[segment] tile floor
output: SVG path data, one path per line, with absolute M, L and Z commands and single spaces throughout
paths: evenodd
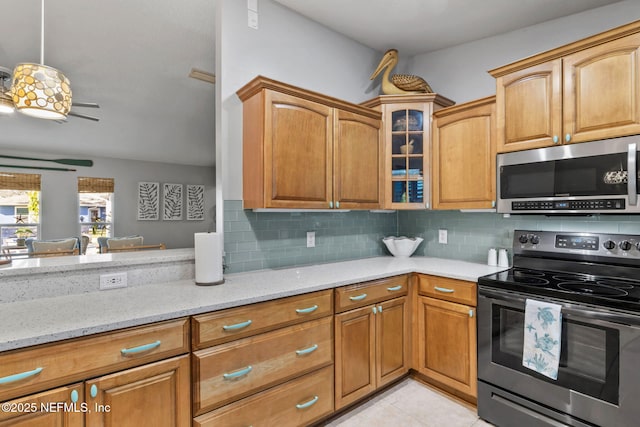
M 412 379 L 405 379 L 379 395 L 326 424 L 326 427 L 356 427 L 360 426 L 373 427 L 422 427 L 426 426 L 437 427 L 443 426 L 450 427 L 488 427 L 492 425 L 478 418 L 475 408 L 464 404 L 432 388 Z

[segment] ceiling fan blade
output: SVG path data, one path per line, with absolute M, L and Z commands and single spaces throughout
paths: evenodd
M 70 111 L 67 115 L 90 120 L 98 122 L 97 121 L 101 120 L 99 118 L 92 116 L 90 116 L 73 112 L 74 111 Z
M 80 102 L 72 101 L 72 106 L 76 107 L 93 108 L 100 108 L 100 106 L 96 103 L 92 102 L 86 103 L 88 102 Z
M 215 74 L 214 74 L 194 68 L 192 68 L 189 74 L 189 77 L 203 81 L 207 82 L 208 83 L 215 84 Z

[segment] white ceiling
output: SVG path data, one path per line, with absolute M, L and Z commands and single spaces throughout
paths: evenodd
M 215 0 L 47 0 L 45 16 L 45 64 L 58 68 L 71 80 L 74 102 L 97 102 L 102 107 L 97 110 L 75 107 L 75 111 L 101 117 L 98 123 L 72 117 L 63 125 L 19 115 L 0 117 L 0 148 L 79 157 L 101 156 L 197 165 L 214 165 L 214 86 L 186 77 L 192 67 L 214 72 Z M 610 0 L 274 0 L 379 52 L 392 47 L 399 49 L 404 56 L 427 52 L 494 35 L 619 1 Z M 0 7 L 0 66 L 12 68 L 19 62 L 40 62 L 40 0 L 2 0 Z

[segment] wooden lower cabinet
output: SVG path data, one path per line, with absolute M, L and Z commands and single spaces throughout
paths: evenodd
M 85 400 L 89 405 L 90 412 L 86 414 L 87 425 L 99 427 L 186 427 L 191 424 L 190 401 L 190 382 L 189 355 L 184 355 L 179 357 L 152 363 L 85 382 Z M 92 398 L 92 389 L 97 391 L 97 395 Z
M 390 300 L 341 313 L 335 316 L 335 407 L 339 409 L 358 400 L 374 391 L 378 388 L 404 375 L 409 370 L 409 314 L 406 296 Z
M 474 399 L 477 395 L 476 325 L 475 307 L 419 295 L 417 306 L 418 335 L 419 345 L 417 345 L 418 353 L 416 370 L 430 379 L 435 381 Z
M 333 366 L 328 366 L 276 387 L 267 390 L 198 417 L 194 419 L 193 427 L 221 427 L 272 426 L 276 427 L 287 426 L 305 426 L 332 413 L 334 408 L 333 391 L 334 380 L 333 373 Z
M 35 394 L 29 396 L 4 403 L 0 415 L 0 427 L 84 427 L 84 414 L 79 403 L 74 408 L 72 400 L 72 393 L 80 398 L 83 394 L 83 383 L 78 383 Z

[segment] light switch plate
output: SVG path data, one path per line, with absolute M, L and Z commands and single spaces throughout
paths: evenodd
M 446 229 L 439 229 L 438 240 L 440 244 L 447 244 L 448 242 L 448 233 Z
M 258 29 L 258 14 L 257 12 L 252 10 L 248 10 L 248 24 L 249 28 Z

